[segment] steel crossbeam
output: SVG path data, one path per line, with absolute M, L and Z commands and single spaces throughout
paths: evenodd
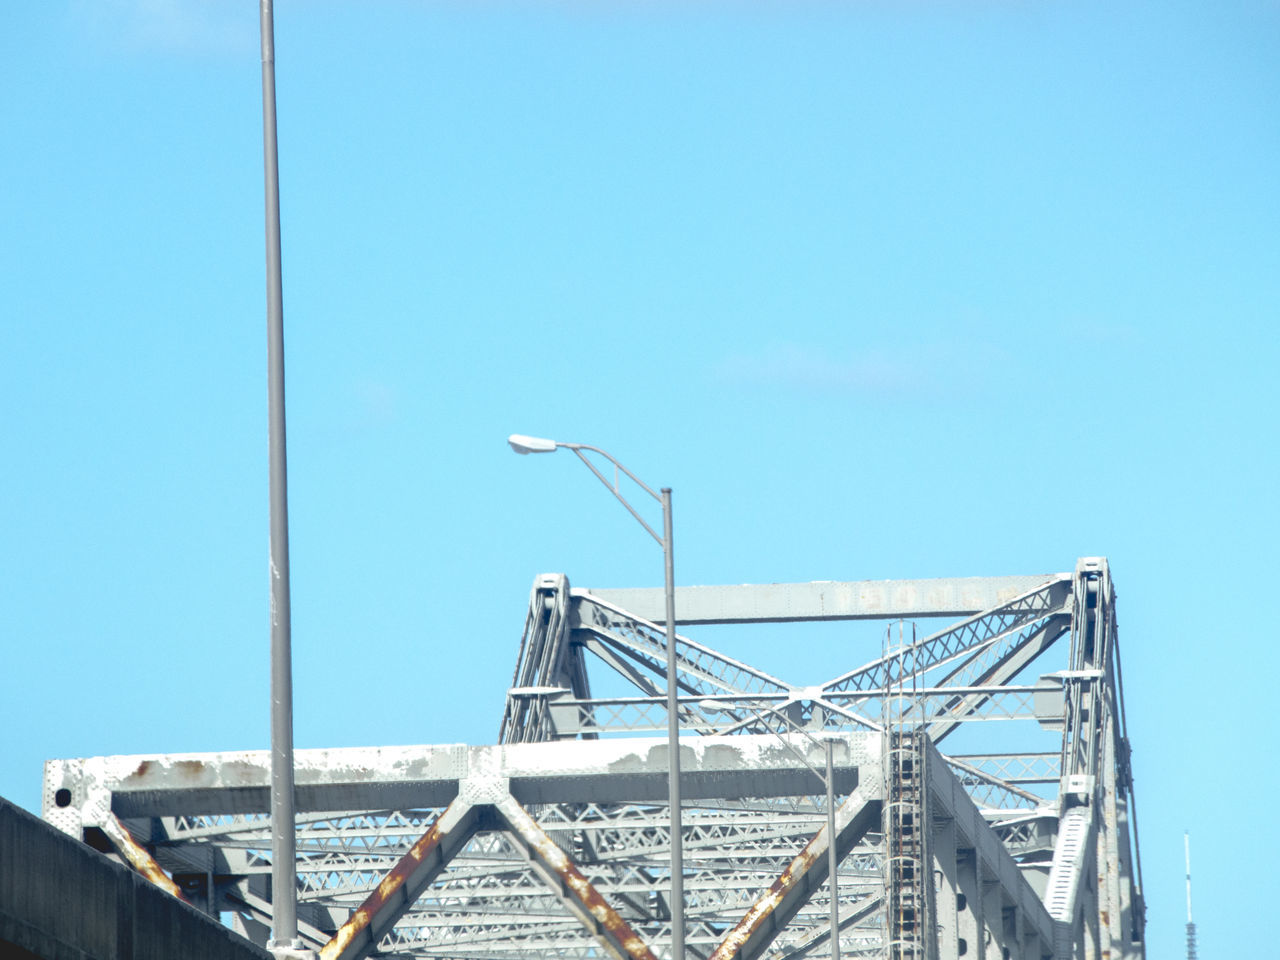
M 825 691 L 830 693 L 881 688 L 916 677 L 922 677 L 969 652 L 983 649 L 1005 638 L 1019 633 L 1061 610 L 1070 594 L 1068 577 L 1062 575 L 991 610 L 985 611 L 911 645 L 893 656 L 886 656 L 823 685 Z
M 682 625 L 958 617 L 920 640 L 865 651 L 863 664 L 833 661 L 822 678 L 780 678 L 681 634 L 676 637 L 682 765 L 685 941 L 691 960 L 817 958 L 832 955 L 822 739 L 834 736 L 840 957 L 877 956 L 903 947 L 885 940 L 887 904 L 928 914 L 910 919 L 930 960 L 1001 956 L 1014 960 L 1072 960 L 1079 955 L 1143 960 L 1143 910 L 1112 586 L 1106 560 L 1085 557 L 1069 575 L 679 588 L 676 608 Z M 297 752 L 298 934 L 327 957 L 478 960 L 520 957 L 657 959 L 671 950 L 667 760 L 666 731 L 665 638 L 655 591 L 571 590 L 567 577 L 552 573 L 535 579 L 497 744 Z M 271 923 L 271 845 L 265 752 L 51 760 L 46 766 L 46 819 L 167 880 L 194 905 L 230 916 L 237 929 L 262 941 Z M 886 854 L 886 773 L 889 729 L 911 731 L 928 775 L 924 793 L 892 795 L 895 859 L 903 823 L 928 826 L 917 856 L 929 861 L 937 889 L 885 899 L 885 880 L 904 868 Z M 895 636 L 913 637 L 917 629 L 891 624 Z
M 298 750 L 296 779 L 299 811 L 419 808 L 448 805 L 456 796 L 460 784 L 473 775 L 502 776 L 510 782 L 511 794 L 525 804 L 625 800 L 661 802 L 665 798 L 666 742 L 659 739 L 613 740 L 469 747 L 463 745 Z M 219 814 L 260 812 L 265 808 L 270 756 L 264 751 L 229 753 L 108 757 L 50 762 L 50 782 L 71 784 L 94 812 L 101 803 L 122 817 L 166 816 L 195 811 Z M 818 761 L 820 754 L 803 738 L 747 737 L 702 737 L 682 744 L 689 798 L 796 796 L 814 792 L 806 781 L 808 769 L 794 751 Z M 845 737 L 837 763 L 841 789 L 853 789 L 858 761 L 870 741 L 851 734 Z
M 848 620 L 888 620 L 970 616 L 999 606 L 1053 578 L 1070 574 L 1035 576 L 947 578 L 916 580 L 884 580 L 851 582 L 819 581 L 811 583 L 676 587 L 676 622 L 681 625 Z M 663 591 L 654 588 L 592 589 L 574 593 L 589 594 L 651 621 L 662 618 Z
M 1057 753 L 1036 753 L 1016 754 L 1000 753 L 953 755 L 947 757 L 948 761 L 962 763 L 969 768 L 982 771 L 1009 784 L 1057 784 L 1061 778 L 1060 757 Z
M 590 595 L 582 595 L 572 607 L 571 621 L 572 629 L 593 634 L 624 655 L 632 658 L 656 676 L 665 662 L 665 634 L 655 623 L 634 616 Z M 785 683 L 766 673 L 677 634 L 676 652 L 682 689 L 702 694 L 729 692 L 744 693 L 781 692 L 790 689 Z

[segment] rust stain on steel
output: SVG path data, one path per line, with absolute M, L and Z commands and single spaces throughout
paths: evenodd
M 114 814 L 109 814 L 103 825 L 104 832 L 112 842 L 122 856 L 141 874 L 153 884 L 182 901 L 187 902 L 176 883 L 167 875 L 147 850 L 139 844 Z
M 376 888 L 322 948 L 319 954 L 320 960 L 337 960 L 360 933 L 368 929 L 373 919 L 403 887 L 407 881 L 430 852 L 439 845 L 442 833 L 441 823 L 447 810 L 436 817 L 428 829 L 386 875 Z
M 166 764 L 153 759 L 147 759 L 140 762 L 136 768 L 121 781 L 123 785 L 137 785 L 137 781 L 167 774 L 186 784 L 195 784 L 209 781 L 214 771 L 204 760 L 175 760 Z
M 737 955 L 750 938 L 758 932 L 769 919 L 787 894 L 819 859 L 827 844 L 823 842 L 826 831 L 825 825 L 785 869 L 764 894 L 759 898 L 707 960 L 727 960 Z
M 372 917 L 366 908 L 363 906 L 358 908 L 335 934 L 333 938 L 321 948 L 319 954 L 320 960 L 332 960 L 340 955 L 350 945 L 357 933 L 368 927 Z
M 512 826 L 533 849 L 544 863 L 557 873 L 569 891 L 632 960 L 657 960 L 641 938 L 592 885 L 563 850 L 554 843 L 517 801 L 513 799 L 500 805 Z

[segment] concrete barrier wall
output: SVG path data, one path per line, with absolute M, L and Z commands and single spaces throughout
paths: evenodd
M 132 871 L 44 823 L 37 818 L 0 797 L 0 955 L 26 957 L 20 950 L 43 960 L 269 960 L 271 955 L 192 907 L 172 897 Z

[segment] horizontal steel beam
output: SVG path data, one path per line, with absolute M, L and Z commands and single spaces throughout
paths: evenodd
M 666 801 L 668 763 L 665 737 L 467 747 L 463 745 L 297 750 L 295 787 L 299 812 L 430 808 L 446 806 L 464 786 L 500 781 L 520 803 Z M 108 811 L 126 817 L 267 812 L 270 758 L 266 751 L 252 752 L 109 757 L 49 761 L 46 765 L 46 793 L 68 790 L 80 823 L 96 825 Z M 814 770 L 824 763 L 823 745 L 800 734 L 682 738 L 680 766 L 683 795 L 689 799 L 795 796 L 816 793 Z M 879 776 L 880 738 L 874 731 L 835 734 L 836 791 L 846 793 Z
M 675 610 L 677 624 L 717 624 L 969 616 L 997 607 L 1049 581 L 1072 578 L 1068 573 L 1040 575 L 865 581 L 823 581 L 792 583 L 676 587 Z M 664 616 L 664 594 L 660 588 L 574 589 L 570 595 L 592 595 L 651 622 L 660 622 Z

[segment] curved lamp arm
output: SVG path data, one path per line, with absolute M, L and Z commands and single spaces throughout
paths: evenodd
M 659 503 L 663 503 L 663 497 L 646 484 L 608 452 L 592 445 L 562 442 L 516 434 L 508 437 L 508 443 L 516 453 L 522 454 L 554 452 L 558 448 L 570 449 L 606 487 L 662 548 L 666 549 L 666 541 L 643 518 L 624 496 L 619 488 L 616 476 L 612 483 L 582 451 L 589 451 L 598 454 L 606 459 Z
M 521 454 L 553 452 L 560 447 L 571 449 L 663 549 L 665 569 L 667 663 L 667 691 L 670 835 L 671 931 L 671 960 L 685 960 L 683 851 L 680 782 L 679 719 L 674 597 L 673 545 L 670 487 L 663 487 L 660 495 L 637 477 L 610 454 L 597 447 L 513 434 L 507 440 L 514 451 Z M 664 536 L 660 536 L 639 514 L 620 491 L 617 476 L 619 470 L 662 505 Z M 615 466 L 615 476 L 612 484 L 583 451 L 597 453 Z

